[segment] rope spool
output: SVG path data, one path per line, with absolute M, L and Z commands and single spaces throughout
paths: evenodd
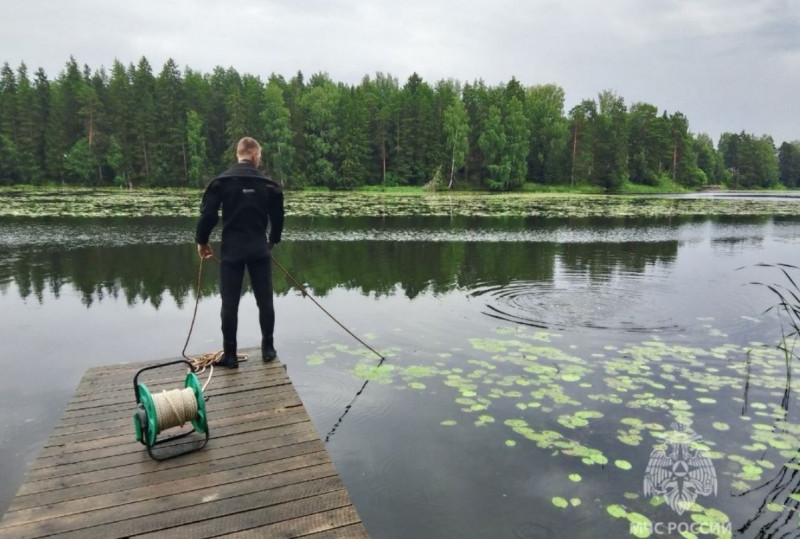
M 196 418 L 198 409 L 196 397 L 193 389 L 191 387 L 182 389 L 176 389 L 168 391 L 164 390 L 159 394 L 153 395 L 157 419 L 157 428 L 159 433 L 173 427 L 182 427 L 188 422 Z
M 205 434 L 206 443 L 209 437 L 205 403 L 200 384 L 194 372 L 189 372 L 186 377 L 184 387 L 180 389 L 164 390 L 160 393 L 153 394 L 144 383 L 138 383 L 139 371 L 134 381 L 138 405 L 137 409 L 133 415 L 136 436 L 136 440 L 147 446 L 148 453 L 156 460 L 164 460 L 152 454 L 152 448 L 158 444 L 184 437 L 196 431 Z M 192 423 L 192 430 L 159 441 L 158 435 L 167 430 L 177 427 L 182 427 L 188 423 Z M 196 447 L 176 454 L 182 454 L 200 448 Z

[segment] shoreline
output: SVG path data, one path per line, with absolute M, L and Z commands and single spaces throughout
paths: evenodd
M 577 218 L 588 217 L 651 218 L 685 216 L 753 216 L 757 215 L 800 216 L 800 191 L 722 191 L 675 194 L 606 194 L 449 192 L 369 191 L 310 191 L 285 191 L 286 216 L 351 217 L 395 217 L 428 216 Z M 101 218 L 112 217 L 197 217 L 202 190 L 175 188 L 129 189 L 109 188 L 24 188 L 2 187 L 0 191 L 0 217 L 44 218 L 49 217 Z

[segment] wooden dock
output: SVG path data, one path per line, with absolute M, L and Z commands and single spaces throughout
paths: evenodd
M 60 538 L 167 537 L 245 537 L 326 539 L 369 537 L 305 409 L 280 362 L 265 364 L 251 351 L 251 360 L 240 363 L 239 370 L 216 369 L 205 391 L 210 439 L 205 448 L 161 462 L 150 459 L 144 445 L 136 441 L 132 414 L 137 409 L 132 378 L 145 364 L 91 368 L 84 376 L 55 429 L 28 473 L 14 500 L 0 522 L 0 538 L 24 538 L 55 536 Z M 139 379 L 154 393 L 183 387 L 186 369 L 179 365 L 146 371 Z M 201 437 L 196 433 L 185 439 L 194 444 Z M 208 373 L 198 375 L 202 385 Z

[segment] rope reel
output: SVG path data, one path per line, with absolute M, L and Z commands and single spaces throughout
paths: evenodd
M 136 439 L 146 446 L 149 456 L 155 460 L 163 460 L 198 450 L 205 446 L 209 438 L 209 431 L 202 389 L 192 364 L 184 359 L 143 368 L 134 376 L 134 389 L 138 408 L 133 415 Z M 144 383 L 138 381 L 139 376 L 146 371 L 176 364 L 186 364 L 189 368 L 183 388 L 168 390 L 153 394 Z M 196 432 L 204 435 L 201 445 L 197 443 L 191 444 L 179 451 L 172 450 L 163 455 L 154 455 L 153 448 L 158 445 L 186 437 Z M 188 422 L 193 426 L 190 430 L 159 439 L 159 434 L 170 429 L 184 427 Z

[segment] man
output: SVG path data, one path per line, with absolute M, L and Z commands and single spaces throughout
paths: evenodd
M 238 369 L 237 344 L 238 309 L 245 267 L 248 271 L 259 312 L 259 320 L 262 336 L 261 348 L 263 360 L 268 362 L 278 357 L 273 344 L 274 318 L 271 258 L 271 250 L 281 240 L 284 218 L 283 194 L 279 185 L 258 171 L 261 157 L 261 148 L 257 141 L 246 136 L 237 143 L 236 155 L 239 162 L 210 182 L 203 196 L 195 236 L 199 257 L 206 259 L 214 256 L 208 239 L 218 220 L 218 209 L 222 207 L 222 232 L 220 274 L 221 313 L 224 356 L 217 365 Z

